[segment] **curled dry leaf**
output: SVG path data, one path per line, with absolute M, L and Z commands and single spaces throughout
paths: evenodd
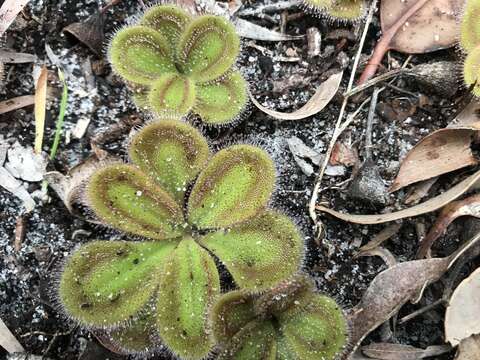
M 101 55 L 102 53 L 104 38 L 104 20 L 102 11 L 98 11 L 82 22 L 73 23 L 64 28 L 63 32 L 69 34 L 75 38 L 80 42 L 88 47 L 92 51 L 97 55 Z
M 279 120 L 300 120 L 314 115 L 324 109 L 338 91 L 342 79 L 343 71 L 332 75 L 318 87 L 314 95 L 310 98 L 308 102 L 299 109 L 291 113 L 286 113 L 273 110 L 267 108 L 262 105 L 250 94 L 250 97 L 255 106 L 263 112 Z
M 426 286 L 436 281 L 465 253 L 473 247 L 480 239 L 479 233 L 448 257 L 409 261 L 398 264 L 378 274 L 371 283 L 358 304 L 350 310 L 348 315 L 351 325 L 351 339 L 353 346 L 352 351 L 356 350 L 361 341 L 373 330 L 390 318 L 408 301 L 417 302 L 420 298 Z
M 374 249 L 381 245 L 385 241 L 389 239 L 393 236 L 398 233 L 402 225 L 401 223 L 394 223 L 388 225 L 382 230 L 377 234 L 366 244 L 361 247 L 358 252 L 358 257 L 363 252 L 369 251 Z
M 480 193 L 461 200 L 452 202 L 444 207 L 427 235 L 421 240 L 417 254 L 417 258 L 424 258 L 429 254 L 431 247 L 436 240 L 446 231 L 448 226 L 457 218 L 463 216 L 471 216 L 479 218 L 480 216 Z
M 61 173 L 56 171 L 45 173 L 45 179 L 57 194 L 59 198 L 63 201 L 70 213 L 75 213 L 74 204 L 78 202 L 83 184 L 98 167 L 110 162 L 114 162 L 117 160 L 112 157 L 108 157 L 99 161 L 96 156 L 91 156 L 81 164 L 77 165 L 70 170 L 66 176 Z
M 409 217 L 412 217 L 438 210 L 458 198 L 471 189 L 475 188 L 480 185 L 480 171 L 476 172 L 448 190 L 437 196 L 415 206 L 394 212 L 382 214 L 368 215 L 360 215 L 344 213 L 339 212 L 317 204 L 316 209 L 322 212 L 325 212 L 342 220 L 349 222 L 368 225 L 377 224 L 393 221 Z
M 0 346 L 2 347 L 9 353 L 23 352 L 25 351 L 22 346 L 15 337 L 10 331 L 5 324 L 1 318 L 0 321 Z
M 477 161 L 473 155 L 470 147 L 473 136 L 477 130 L 473 128 L 473 123 L 471 128 L 446 128 L 435 131 L 421 140 L 413 149 L 411 149 L 402 162 L 399 172 L 390 189 L 391 193 L 411 184 L 428 179 L 469 166 L 477 164 Z M 475 126 L 480 130 L 480 123 L 476 123 Z
M 442 345 L 430 346 L 425 349 L 418 348 L 408 345 L 389 343 L 374 343 L 369 345 L 362 347 L 362 353 L 374 359 L 391 360 L 417 360 L 440 355 L 445 353 L 451 351 L 451 347 L 448 345 Z
M 396 50 L 408 53 L 425 53 L 453 46 L 457 42 L 458 34 L 458 24 L 455 17 L 464 4 L 464 0 L 408 0 L 404 1 L 392 0 L 382 0 L 380 11 L 383 37 L 378 41 L 373 54 L 359 80 L 359 84 L 365 83 L 375 74 L 387 50 Z
M 370 249 L 366 250 L 362 250 L 357 253 L 355 257 L 377 256 L 381 258 L 385 263 L 388 267 L 392 267 L 396 265 L 397 261 L 394 255 L 387 249 L 381 246 L 377 246 L 377 247 Z
M 459 345 L 455 360 L 476 360 L 480 359 L 480 335 L 474 335 L 462 340 Z
M 238 35 L 242 37 L 251 39 L 255 40 L 266 41 L 288 41 L 300 39 L 304 38 L 304 36 L 294 36 L 267 29 L 261 26 L 255 24 L 243 19 L 238 18 L 233 22 L 235 26 Z
M 455 346 L 472 335 L 480 334 L 480 305 L 480 268 L 477 268 L 471 275 L 460 283 L 453 293 L 446 311 L 445 320 L 445 335 L 446 341 Z

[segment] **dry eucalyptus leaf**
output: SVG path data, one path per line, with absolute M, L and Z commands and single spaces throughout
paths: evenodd
M 455 118 L 447 127 L 448 128 L 468 127 L 475 126 L 476 129 L 479 130 L 478 124 L 480 123 L 480 99 L 474 97 L 470 102 Z
M 460 283 L 453 293 L 446 311 L 445 320 L 445 339 L 454 346 L 458 345 L 462 340 L 474 335 L 480 334 L 480 268 L 477 268 L 471 275 Z
M 446 128 L 435 131 L 424 138 L 410 150 L 402 162 L 399 172 L 390 189 L 391 193 L 410 184 L 425 180 L 469 166 L 477 164 L 477 161 L 473 155 L 470 146 L 476 130 L 472 128 Z M 476 123 L 476 127 L 480 128 L 480 123 Z
M 446 232 L 448 226 L 457 218 L 463 216 L 471 216 L 480 218 L 480 194 L 476 194 L 461 200 L 451 202 L 444 207 L 426 236 L 421 240 L 418 252 L 417 253 L 417 258 L 424 258 L 430 252 L 430 248 L 437 239 Z
M 480 178 L 480 170 L 473 174 L 448 190 L 442 193 L 437 196 L 415 206 L 394 212 L 385 214 L 365 215 L 360 215 L 344 213 L 339 212 L 317 204 L 316 209 L 322 212 L 325 212 L 344 221 L 355 223 L 368 225 L 377 224 L 393 221 L 409 217 L 412 217 L 438 210 L 461 196 L 468 191 L 478 187 Z
M 462 340 L 459 345 L 455 360 L 476 360 L 480 359 L 480 335 L 474 335 Z
M 22 346 L 15 337 L 10 331 L 5 324 L 1 318 L 0 321 L 0 346 L 4 348 L 8 353 L 23 352 L 25 351 Z
M 437 281 L 444 273 L 448 268 L 451 261 L 450 258 L 434 258 L 436 259 L 419 260 L 404 262 L 396 265 L 382 272 L 376 276 L 364 294 L 361 301 L 353 308 L 349 316 L 352 326 L 352 343 L 358 345 L 366 335 L 383 323 L 396 313 L 402 306 L 416 295 L 428 284 Z
M 419 301 L 426 286 L 438 280 L 453 264 L 473 247 L 480 239 L 480 234 L 477 234 L 448 257 L 409 261 L 398 264 L 378 274 L 371 283 L 358 304 L 349 311 L 348 315 L 351 326 L 351 342 L 353 346 L 352 352 L 356 350 L 361 341 L 373 330 L 393 316 L 406 302 L 410 301 L 414 303 Z
M 324 109 L 338 91 L 342 79 L 343 71 L 332 75 L 318 87 L 315 93 L 306 104 L 299 109 L 291 113 L 285 113 L 269 109 L 261 105 L 250 93 L 250 97 L 255 106 L 263 112 L 279 120 L 300 120 L 314 115 Z
M 233 21 L 238 35 L 242 37 L 251 39 L 255 40 L 266 41 L 288 41 L 301 39 L 305 36 L 294 36 L 267 29 L 263 27 L 243 19 L 238 18 Z
M 374 359 L 391 360 L 416 360 L 439 355 L 451 351 L 451 347 L 448 345 L 444 345 L 430 346 L 425 349 L 418 348 L 408 345 L 388 343 L 375 343 L 362 347 L 362 353 Z
M 398 263 L 394 255 L 387 249 L 381 246 L 374 247 L 376 248 L 366 250 L 362 250 L 357 253 L 355 257 L 377 256 L 381 258 L 389 268 L 394 266 Z
M 457 16 L 464 5 L 464 0 L 429 0 L 405 22 L 392 39 L 390 43 L 390 49 L 399 51 L 410 54 L 431 52 L 453 46 L 458 41 L 458 25 Z M 419 0 L 407 0 L 403 1 L 395 0 L 382 0 L 380 5 L 381 23 L 384 32 L 392 27 L 412 5 Z

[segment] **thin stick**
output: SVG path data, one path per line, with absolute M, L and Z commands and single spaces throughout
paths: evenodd
M 403 73 L 407 73 L 409 71 L 404 68 L 403 67 L 401 68 L 395 69 L 380 75 L 362 84 L 357 86 L 348 92 L 346 92 L 342 95 L 345 97 L 350 97 L 364 91 L 372 86 L 376 85 L 376 84 L 394 77 Z
M 313 190 L 309 205 L 309 214 L 316 228 L 317 236 L 321 233 L 317 219 L 317 215 L 315 209 L 322 180 L 337 138 L 340 135 L 339 130 L 342 124 L 342 121 L 349 98 L 350 97 L 345 97 L 341 107 L 339 115 L 336 123 L 334 132 L 328 148 Z M 365 24 L 357 53 L 354 62 L 352 71 L 347 88 L 348 93 L 352 88 L 358 66 L 368 30 L 373 18 L 373 16 L 377 8 L 377 4 L 378 0 L 374 0 L 371 5 L 366 19 Z
M 378 95 L 383 89 L 375 88 L 372 95 L 371 100 L 370 106 L 367 118 L 366 130 L 365 143 L 365 161 L 372 159 L 372 150 L 373 145 L 372 138 L 373 124 L 373 120 L 375 113 L 376 107 L 378 100 Z

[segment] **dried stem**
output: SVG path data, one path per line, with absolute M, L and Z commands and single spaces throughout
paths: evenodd
M 386 52 L 390 49 L 390 45 L 392 40 L 399 30 L 409 18 L 413 15 L 426 4 L 430 0 L 419 0 L 407 10 L 388 30 L 386 30 L 380 40 L 378 41 L 373 53 L 364 70 L 358 82 L 358 86 L 359 85 L 363 84 L 374 76 Z
M 321 234 L 321 230 L 317 220 L 317 215 L 315 209 L 322 180 L 337 138 L 341 134 L 342 122 L 349 97 L 346 96 L 342 104 L 338 118 L 336 123 L 334 132 L 321 167 L 313 190 L 309 205 L 309 214 L 315 225 L 317 235 Z M 373 18 L 373 16 L 377 8 L 377 4 L 378 0 L 374 0 L 369 9 L 359 46 L 354 62 L 352 71 L 347 88 L 346 92 L 349 92 L 352 88 L 356 72 L 365 41 L 368 30 Z

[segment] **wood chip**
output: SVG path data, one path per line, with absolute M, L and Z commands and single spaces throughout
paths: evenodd
M 18 352 L 25 352 L 24 348 L 10 331 L 5 324 L 1 318 L 0 320 L 0 346 L 4 348 L 10 354 Z
M 22 108 L 29 106 L 34 105 L 35 101 L 35 99 L 34 95 L 24 95 L 0 102 L 0 114 L 2 114 Z

